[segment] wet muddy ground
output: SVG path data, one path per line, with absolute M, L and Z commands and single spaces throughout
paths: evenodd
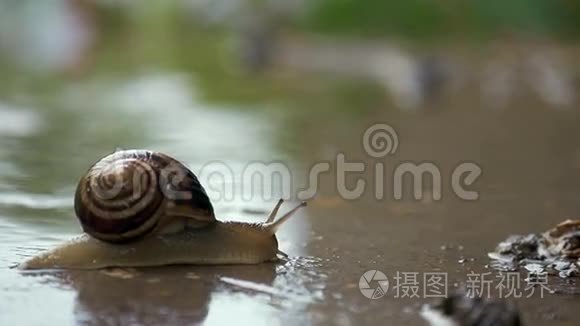
M 297 324 L 377 325 L 382 324 L 425 325 L 419 313 L 423 304 L 437 301 L 424 295 L 425 273 L 444 273 L 447 291 L 467 286 L 476 274 L 491 280 L 490 296 L 500 297 L 498 272 L 489 266 L 488 253 L 510 234 L 540 233 L 580 213 L 580 112 L 556 111 L 524 99 L 503 110 L 488 111 L 474 106 L 470 98 L 421 113 L 403 113 L 380 103 L 355 114 L 328 109 L 283 112 L 234 110 L 198 103 L 175 76 L 149 76 L 112 90 L 94 84 L 86 88 L 106 94 L 107 103 L 87 101 L 87 90 L 80 86 L 69 90 L 53 113 L 5 106 L 4 112 L 30 112 L 16 121 L 32 126 L 25 135 L 5 132 L 0 151 L 2 162 L 0 194 L 0 325 L 23 324 L 140 324 L 153 325 L 171 323 L 221 325 L 227 322 L 256 325 Z M 99 271 L 59 271 L 23 272 L 10 267 L 45 248 L 49 248 L 79 232 L 72 210 L 72 194 L 78 177 L 96 159 L 118 146 L 147 148 L 167 152 L 189 164 L 195 172 L 210 160 L 223 160 L 237 173 L 250 161 L 283 161 L 291 166 L 294 194 L 305 184 L 310 167 L 319 162 L 329 162 L 332 171 L 321 175 L 316 195 L 304 211 L 280 231 L 280 248 L 291 256 L 286 262 L 253 266 L 195 266 Z M 550 277 L 542 299 L 538 287 L 529 299 L 524 270 L 517 288 L 523 297 L 507 299 L 518 305 L 524 325 L 573 325 L 580 307 L 578 279 Z M 441 200 L 432 200 L 429 182 L 425 184 L 426 196 L 420 200 L 413 200 L 410 179 L 404 181 L 404 199 L 393 199 L 393 171 L 403 162 L 433 162 L 441 172 Z M 233 200 L 214 201 L 219 219 L 263 220 L 277 198 L 265 199 L 257 195 L 246 201 L 238 193 Z M 366 128 L 378 122 L 389 123 L 398 133 L 399 145 L 395 153 L 379 158 L 367 156 L 361 140 Z M 365 180 L 367 188 L 360 199 L 342 199 L 337 187 L 336 154 L 343 153 L 348 162 L 365 162 L 366 172 L 348 174 L 345 184 L 352 188 L 357 179 Z M 462 162 L 473 162 L 482 168 L 482 175 L 469 189 L 479 192 L 478 200 L 462 200 L 453 193 L 450 173 Z M 367 270 L 381 270 L 389 279 L 390 287 L 381 299 L 367 299 L 359 289 L 359 280 Z M 374 168 L 379 161 L 385 165 L 384 199 L 376 200 Z M 87 108 L 82 112 L 71 111 L 82 102 Z M 407 284 L 396 276 L 408 275 Z M 146 96 L 151 89 L 164 92 Z M 142 128 L 131 128 L 138 119 Z M 113 102 L 116 110 L 106 110 Z

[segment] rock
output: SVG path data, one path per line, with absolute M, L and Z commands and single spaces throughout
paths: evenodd
M 471 298 L 461 291 L 457 291 L 436 304 L 431 306 L 427 305 L 423 307 L 421 314 L 424 319 L 428 321 L 430 325 L 437 326 L 445 325 L 478 326 L 490 325 L 499 326 L 518 326 L 522 325 L 517 307 L 513 304 L 503 300 L 478 298 L 480 297 Z
M 487 253 L 492 262 L 491 266 L 500 270 L 516 270 L 518 266 L 524 266 L 528 272 L 536 274 L 546 272 L 565 278 L 569 277 L 580 276 L 580 272 L 577 263 L 577 261 L 580 256 L 580 220 L 566 220 L 555 227 L 541 234 L 515 235 L 511 235 L 505 240 L 498 244 L 494 252 Z

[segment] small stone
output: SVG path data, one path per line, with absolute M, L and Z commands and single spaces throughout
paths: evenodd
M 555 269 L 558 271 L 563 271 L 569 269 L 572 265 L 572 263 L 571 262 L 563 261 L 558 261 L 553 264 Z
M 545 271 L 544 266 L 540 265 L 541 264 L 529 263 L 531 264 L 527 264 L 524 266 L 526 270 L 533 274 L 539 274 L 544 272 Z

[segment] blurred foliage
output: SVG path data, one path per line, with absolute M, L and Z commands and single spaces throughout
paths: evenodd
M 357 36 L 387 36 L 416 39 L 440 39 L 444 38 L 485 39 L 514 34 L 524 36 L 528 35 L 564 38 L 578 38 L 580 34 L 580 2 L 573 0 L 450 0 L 446 1 L 428 0 L 388 1 L 378 0 L 318 0 L 304 19 L 303 26 L 314 31 Z
M 338 93 L 346 97 L 352 97 L 365 103 L 360 105 L 359 109 L 365 110 L 383 96 L 380 87 L 370 83 L 362 85 L 360 81 L 338 80 L 334 78 L 317 75 L 306 76 L 287 72 L 267 71 L 250 71 L 240 62 L 239 35 L 219 26 L 205 25 L 185 14 L 175 5 L 166 5 L 153 8 L 144 8 L 137 12 L 128 12 L 128 18 L 109 8 L 101 8 L 100 16 L 101 36 L 98 58 L 92 74 L 118 75 L 133 74 L 149 70 L 184 72 L 190 73 L 196 90 L 203 90 L 199 94 L 205 101 L 235 103 L 237 107 L 242 107 L 246 104 L 264 103 L 263 108 L 281 107 L 304 108 L 308 110 L 314 105 L 321 108 L 331 107 L 335 110 L 349 111 L 345 101 L 339 99 L 334 95 Z M 320 103 L 312 103 L 312 99 L 318 99 Z
M 92 50 L 90 64 L 77 73 L 41 73 L 24 70 L 19 66 L 0 60 L 0 80 L 3 85 L 0 89 L 0 96 L 13 99 L 24 90 L 29 94 L 34 94 L 34 103 L 42 103 L 43 107 L 60 106 L 60 98 L 63 87 L 93 80 L 121 80 L 137 75 L 157 72 L 187 74 L 192 82 L 192 92 L 207 102 L 233 104 L 232 108 L 257 107 L 244 105 L 260 103 L 261 108 L 286 107 L 310 109 L 314 106 L 318 108 L 331 108 L 335 111 L 351 112 L 344 98 L 353 98 L 361 111 L 367 109 L 384 96 L 379 86 L 373 84 L 317 75 L 296 74 L 286 71 L 250 71 L 240 62 L 239 35 L 219 25 L 208 25 L 196 19 L 176 1 L 152 1 L 150 6 L 132 5 L 126 8 L 108 5 L 95 5 L 90 8 L 98 30 L 98 40 Z
M 75 83 L 79 80 L 103 77 L 115 79 L 158 70 L 189 74 L 193 82 L 192 88 L 206 100 L 242 104 L 259 102 L 265 105 L 309 108 L 313 106 L 339 108 L 354 107 L 345 103 L 356 103 L 357 110 L 367 110 L 384 100 L 385 95 L 378 85 L 320 75 L 296 74 L 286 71 L 249 71 L 240 61 L 239 39 L 245 37 L 233 18 L 240 18 L 235 5 L 231 15 L 219 24 L 210 24 L 199 18 L 202 14 L 176 0 L 150 1 L 146 7 L 133 2 L 103 1 L 87 5 L 98 31 L 98 37 L 89 59 L 90 63 L 79 74 L 41 76 L 22 72 L 10 63 L 0 61 L 1 81 L 0 95 L 14 94 L 24 88 L 37 95 L 58 93 L 62 84 Z M 316 0 L 309 3 L 295 18 L 303 32 L 329 33 L 338 36 L 371 38 L 384 36 L 424 41 L 447 39 L 489 39 L 506 35 L 530 35 L 574 39 L 580 35 L 580 2 L 571 0 L 449 0 L 445 1 L 425 0 L 391 1 L 371 0 Z M 264 8 L 270 1 L 239 1 L 256 10 L 249 10 L 256 15 L 269 13 Z M 222 1 L 225 7 L 230 2 Z

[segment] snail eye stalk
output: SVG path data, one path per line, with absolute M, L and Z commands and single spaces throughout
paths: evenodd
M 279 209 L 284 201 L 283 199 L 279 199 L 279 200 L 274 208 L 267 219 L 265 223 L 269 223 L 273 222 L 279 210 Z
M 269 233 L 274 234 L 275 234 L 282 224 L 283 224 L 289 219 L 301 208 L 307 206 L 307 202 L 301 202 L 301 203 L 277 220 L 276 221 L 268 222 L 264 223 L 263 226 Z

